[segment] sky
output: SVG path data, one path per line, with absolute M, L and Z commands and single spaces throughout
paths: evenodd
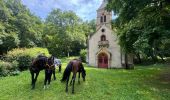
M 85 21 L 86 20 L 91 20 L 96 18 L 96 11 L 99 7 L 101 4 L 103 0 L 22 0 L 23 4 L 27 6 L 31 11 L 33 13 L 38 16 L 44 20 L 53 9 L 58 8 L 62 10 L 71 10 L 75 12 L 79 17 Z

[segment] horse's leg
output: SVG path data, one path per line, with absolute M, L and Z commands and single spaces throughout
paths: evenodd
M 67 76 L 66 83 L 66 90 L 64 91 L 68 92 L 68 88 L 69 76 Z
M 32 83 L 31 81 L 32 89 L 36 88 L 35 87 L 34 80 L 34 72 L 30 71 L 31 75 Z
M 34 89 L 35 88 L 35 84 L 38 76 L 39 75 L 39 71 L 35 73 L 37 74 L 36 75 L 34 79 L 33 78 L 33 83 L 32 88 Z M 32 77 L 34 77 L 34 72 L 33 75 Z
M 80 84 L 80 73 L 79 71 L 78 78 L 78 84 Z
M 76 77 L 76 73 L 74 73 L 73 76 L 73 82 L 72 89 L 72 93 L 74 93 L 74 86 Z
M 72 82 L 74 77 L 72 76 L 70 83 L 71 86 L 72 84 Z
M 59 71 L 61 74 L 61 65 L 59 65 Z
M 54 80 L 56 80 L 55 71 L 55 67 L 53 71 L 52 70 Z
M 39 71 L 37 72 L 36 73 L 36 74 L 34 82 L 38 81 L 37 80 L 37 76 L 38 77 L 40 71 Z
M 45 74 L 44 85 L 44 89 L 46 89 L 46 85 L 48 77 L 47 72 L 45 69 Z
M 50 73 L 47 74 L 49 74 L 48 77 L 48 85 L 50 85 L 52 73 L 51 71 Z

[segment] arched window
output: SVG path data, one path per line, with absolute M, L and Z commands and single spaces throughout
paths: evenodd
M 103 17 L 101 15 L 100 22 L 103 23 Z
M 106 41 L 106 36 L 104 35 L 101 36 L 101 41 Z
M 104 17 L 104 22 L 106 22 L 106 14 Z

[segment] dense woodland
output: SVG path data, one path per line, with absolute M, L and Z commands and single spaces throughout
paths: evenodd
M 63 11 L 59 9 L 55 9 L 51 12 L 49 13 L 48 17 L 44 21 L 30 12 L 30 11 L 27 7 L 22 4 L 21 0 L 0 0 L 0 55 L 5 54 L 9 51 L 15 48 L 23 48 L 40 47 L 44 47 L 49 49 L 50 53 L 56 56 L 78 55 L 81 49 L 86 48 L 86 44 L 87 36 L 95 31 L 95 20 L 85 22 L 77 16 L 74 12 L 70 11 Z

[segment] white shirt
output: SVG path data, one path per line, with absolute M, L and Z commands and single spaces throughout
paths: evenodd
M 61 60 L 60 59 L 56 59 L 55 57 L 54 61 L 54 65 L 57 66 L 61 65 Z

